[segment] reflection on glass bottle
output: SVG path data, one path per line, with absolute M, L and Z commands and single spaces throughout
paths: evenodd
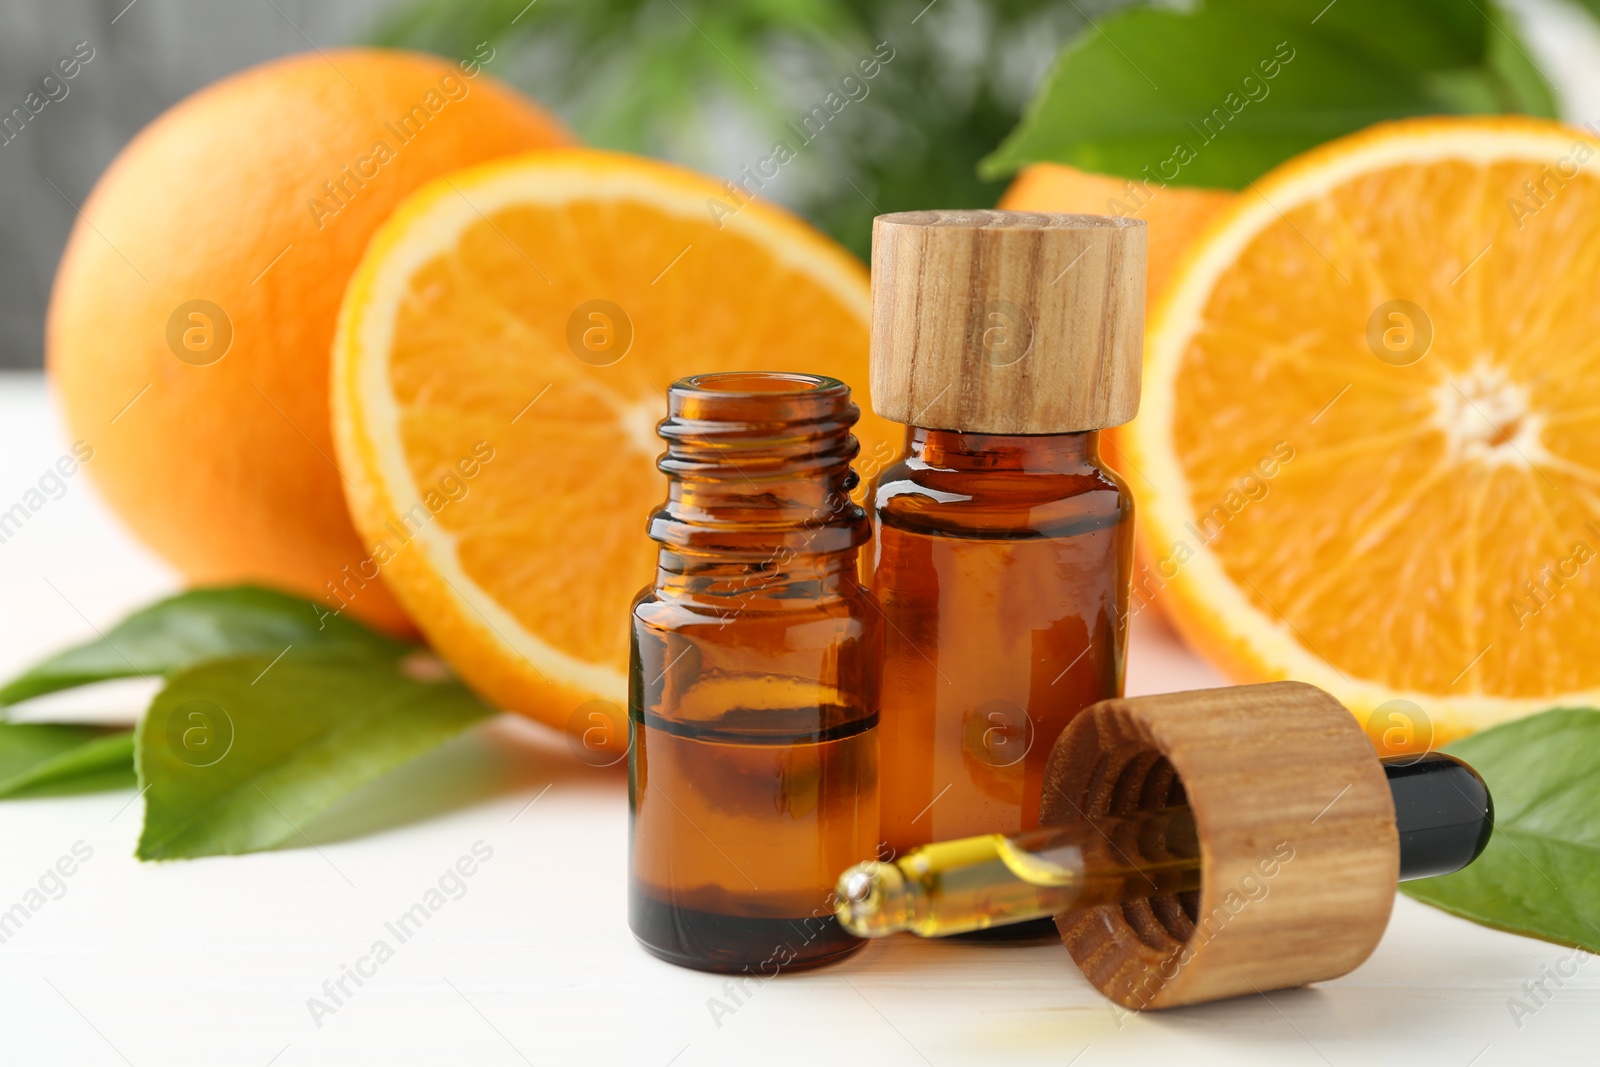
M 1079 709 L 1122 691 L 1132 539 L 1132 500 L 1121 480 L 1099 462 L 1097 432 L 1032 436 L 982 435 L 916 428 L 909 433 L 908 458 L 881 474 L 871 497 L 877 531 L 871 582 L 888 619 L 884 674 L 885 838 L 897 852 L 934 840 L 987 832 L 1015 833 L 1036 826 L 1040 791 L 1049 745 Z

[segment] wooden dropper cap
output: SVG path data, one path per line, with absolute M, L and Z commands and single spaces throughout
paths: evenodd
M 906 212 L 879 216 L 874 221 L 872 263 L 871 393 L 873 410 L 888 419 L 920 427 L 992 434 L 1060 434 L 1126 424 L 1138 411 L 1142 360 L 1146 245 L 1145 222 L 1127 218 L 974 210 Z
M 1355 718 L 1331 695 L 1309 684 L 1281 682 L 1099 702 L 1079 713 L 1058 738 L 1045 769 L 1040 822 L 1047 826 L 1103 815 L 1124 815 L 1186 802 L 1193 812 L 1202 865 L 1200 890 L 1062 913 L 1055 918 L 1064 943 L 1089 981 L 1110 999 L 1133 1009 L 1164 1008 L 1307 984 L 1346 974 L 1368 957 L 1382 936 L 1392 907 L 1400 860 L 1395 805 L 1384 769 Z

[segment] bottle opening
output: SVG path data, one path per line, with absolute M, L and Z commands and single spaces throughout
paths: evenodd
M 780 440 L 790 441 L 786 449 L 792 453 L 839 450 L 849 439 L 850 426 L 860 417 L 848 386 L 836 378 L 799 372 L 735 371 L 700 374 L 679 379 L 668 389 L 668 418 L 657 430 L 675 451 L 685 445 L 692 447 L 696 439 L 715 439 L 718 448 L 765 449 Z M 795 447 L 808 437 L 815 438 L 808 447 Z
M 742 371 L 701 374 L 682 379 L 676 386 L 699 391 L 739 395 L 790 393 L 803 393 L 843 386 L 842 382 L 829 377 L 799 373 L 783 372 Z
M 668 446 L 657 467 L 669 476 L 668 501 L 651 520 L 650 535 L 662 544 L 703 550 L 714 544 L 725 554 L 749 550 L 765 560 L 781 547 L 788 555 L 838 552 L 862 544 L 868 535 L 865 514 L 849 497 L 858 480 L 850 465 L 860 448 L 851 428 L 861 415 L 846 384 L 834 378 L 798 372 L 740 371 L 699 374 L 677 380 L 668 391 L 668 414 L 656 430 Z

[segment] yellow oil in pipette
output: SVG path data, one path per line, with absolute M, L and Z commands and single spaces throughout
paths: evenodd
M 858 937 L 879 937 L 904 930 L 926 937 L 945 936 L 1051 916 L 1061 911 L 1199 888 L 1200 858 L 1192 812 L 1184 806 L 1124 817 L 1098 818 L 1009 836 L 993 834 L 927 845 L 891 862 L 867 862 L 852 867 L 841 876 L 835 895 L 837 916 L 847 930 Z

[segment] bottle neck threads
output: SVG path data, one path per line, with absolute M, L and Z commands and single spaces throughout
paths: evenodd
M 859 480 L 850 465 L 860 449 L 851 429 L 860 416 L 847 386 L 835 379 L 799 373 L 731 372 L 693 376 L 676 382 L 668 392 L 668 416 L 657 428 L 668 447 L 657 466 L 668 478 L 668 499 L 649 519 L 648 535 L 662 546 L 661 567 L 667 573 L 771 574 L 774 578 L 792 572 L 818 574 L 854 568 L 854 550 L 870 536 L 866 513 L 849 496 Z

